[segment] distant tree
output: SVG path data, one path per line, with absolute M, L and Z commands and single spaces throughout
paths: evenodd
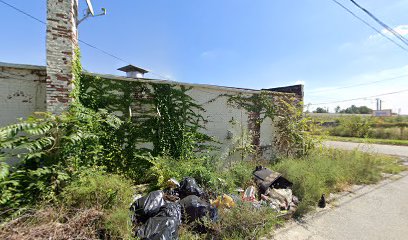
M 366 106 L 362 106 L 358 107 L 354 105 L 351 106 L 345 109 L 339 110 L 339 113 L 354 114 L 371 114 L 373 110 L 369 108 Z
M 315 111 L 312 112 L 317 113 L 328 113 L 328 110 L 320 107 L 318 107 L 318 109 L 317 107 Z
M 340 106 L 337 106 L 335 109 L 335 113 L 339 113 L 341 109 Z
M 360 107 L 359 108 L 360 114 L 370 114 L 374 111 L 366 106 L 362 106 Z

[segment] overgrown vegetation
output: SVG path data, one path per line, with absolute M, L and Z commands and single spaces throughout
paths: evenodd
M 229 97 L 229 103 L 243 108 L 251 115 L 256 116 L 252 121 L 252 133 L 253 141 L 252 145 L 259 151 L 260 131 L 261 123 L 266 119 L 270 119 L 275 126 L 277 131 L 274 141 L 276 148 L 276 154 L 284 157 L 295 156 L 299 157 L 308 154 L 315 146 L 319 142 L 319 138 L 314 136 L 315 124 L 311 118 L 303 115 L 303 103 L 293 95 L 284 95 L 280 93 L 263 91 L 259 94 L 255 94 L 250 96 L 238 95 Z
M 333 136 L 324 136 L 324 139 L 328 140 L 339 141 L 351 142 L 362 143 L 382 144 L 389 145 L 393 145 L 408 146 L 408 140 L 404 140 L 384 139 L 364 138 L 345 137 Z
M 318 121 L 324 126 L 322 130 L 325 130 L 328 134 L 332 136 L 347 137 L 364 138 L 383 139 L 404 140 L 408 140 L 408 133 L 405 128 L 408 128 L 408 123 L 405 118 L 401 116 L 391 117 L 380 117 L 362 116 L 353 115 L 349 116 L 345 116 L 333 118 L 324 118 L 320 115 L 316 120 Z
M 275 142 L 278 151 L 282 153 L 287 153 L 283 156 L 288 157 L 292 156 L 299 157 L 309 155 L 310 153 L 320 141 L 320 138 L 315 136 L 316 129 L 316 125 L 311 118 L 304 116 L 303 111 L 303 102 L 279 100 L 277 115 L 276 127 L 277 129 L 277 138 Z
M 289 96 L 265 91 L 260 94 L 229 96 L 229 103 L 246 110 L 250 116 L 250 128 L 248 133 L 241 130 L 240 138 L 234 139 L 228 154 L 240 153 L 241 161 L 225 164 L 224 159 L 208 151 L 216 149 L 217 145 L 210 137 L 202 133 L 206 121 L 201 114 L 205 110 L 187 94 L 190 89 L 180 86 L 132 81 L 117 81 L 99 78 L 82 73 L 78 51 L 73 66 L 75 89 L 71 94 L 74 100 L 69 109 L 61 114 L 38 113 L 24 121 L 0 128 L 0 222 L 0 238 L 22 239 L 37 238 L 84 238 L 127 239 L 132 237 L 128 208 L 134 192 L 133 185 L 146 182 L 153 188 L 162 188 L 169 178 L 193 177 L 211 194 L 233 193 L 237 187 L 246 188 L 252 184 L 252 172 L 256 165 L 263 164 L 284 173 L 287 178 L 295 182 L 295 192 L 302 200 L 300 215 L 316 204 L 316 197 L 323 192 L 339 190 L 343 186 L 353 183 L 370 183 L 378 180 L 382 171 L 401 171 L 396 163 L 384 157 L 370 157 L 366 154 L 335 151 L 313 152 L 316 143 L 312 121 L 302 115 L 302 103 Z M 210 231 L 207 236 L 190 232 L 188 226 L 182 232 L 181 238 L 207 238 L 212 237 L 222 239 L 253 239 L 268 231 L 280 221 L 270 207 L 255 209 L 252 205 L 244 203 L 233 209 L 220 212 L 220 221 L 215 223 L 203 222 Z M 275 140 L 280 162 L 274 165 L 260 158 L 260 123 L 269 118 L 275 125 L 278 136 Z
M 301 202 L 296 213 L 299 215 L 303 214 L 315 207 L 318 201 L 323 193 L 327 194 L 343 190 L 348 186 L 354 184 L 369 184 L 377 182 L 382 178 L 382 173 L 398 173 L 406 168 L 400 166 L 397 158 L 381 155 L 375 155 L 358 151 L 345 151 L 333 149 L 316 149 L 313 153 L 306 157 L 298 159 L 294 158 L 282 161 L 272 167 L 276 171 L 280 172 L 294 183 L 293 189 L 294 194 L 298 196 Z
M 156 180 L 155 185 L 157 188 L 161 188 L 165 187 L 165 181 L 171 178 L 181 179 L 186 176 L 194 177 L 200 185 L 217 194 L 233 192 L 238 187 L 246 188 L 251 184 L 252 172 L 256 165 L 256 163 L 252 161 L 240 161 L 227 168 L 223 167 L 223 163 L 220 159 L 212 157 L 192 158 L 184 160 L 179 160 L 168 157 L 149 157 L 149 160 L 153 165 L 149 172 L 153 175 Z
M 59 204 L 69 209 L 78 209 L 84 211 L 92 208 L 102 212 L 104 216 L 102 220 L 103 228 L 107 235 L 113 238 L 130 238 L 131 227 L 129 220 L 129 213 L 128 208 L 131 202 L 134 193 L 132 183 L 131 181 L 121 176 L 114 174 L 108 174 L 103 169 L 88 168 L 83 171 L 66 187 L 64 189 L 59 199 Z
M 113 174 L 109 174 L 100 169 L 94 168 L 84 168 L 79 174 L 72 178 L 72 182 L 66 186 L 53 202 L 40 202 L 25 212 L 0 228 L 0 239 L 86 239 L 107 238 L 116 239 L 131 238 L 131 227 L 129 221 L 129 215 L 128 208 L 133 194 L 132 185 L 130 181 L 118 175 Z
M 284 222 L 283 218 L 279 218 L 277 213 L 268 207 L 256 208 L 250 203 L 246 203 L 240 202 L 235 208 L 220 210 L 219 214 L 220 218 L 215 224 L 206 219 L 200 222 L 185 226 L 180 231 L 180 240 L 201 239 L 232 239 L 236 240 L 245 239 L 251 240 L 252 239 L 257 239 L 265 234 L 270 233 L 272 229 Z M 198 233 L 193 230 L 196 224 L 207 226 L 208 232 L 203 234 Z

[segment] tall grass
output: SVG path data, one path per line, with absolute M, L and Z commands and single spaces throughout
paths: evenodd
M 348 185 L 357 184 L 368 184 L 375 183 L 382 179 L 382 172 L 395 173 L 402 171 L 404 167 L 400 166 L 397 158 L 381 155 L 375 155 L 358 151 L 347 151 L 331 149 L 320 149 L 315 151 L 310 155 L 300 159 L 286 159 L 272 166 L 273 169 L 281 173 L 287 178 L 294 183 L 293 188 L 294 194 L 300 198 L 301 202 L 298 209 L 297 214 L 302 215 L 316 206 L 316 204 L 323 193 L 327 194 L 345 189 Z
M 131 227 L 129 223 L 129 205 L 133 191 L 133 187 L 130 181 L 118 175 L 107 173 L 99 169 L 86 169 L 67 186 L 60 195 L 58 203 L 50 208 L 44 207 L 29 216 L 5 225 L 0 231 L 0 237 L 11 235 L 17 239 L 33 239 L 32 230 L 37 231 L 41 234 L 48 237 L 54 234 L 77 236 L 76 234 L 93 238 L 103 235 L 112 239 L 131 239 Z M 294 183 L 293 190 L 294 194 L 300 198 L 301 202 L 298 208 L 297 215 L 301 215 L 314 208 L 322 194 L 339 191 L 353 184 L 367 184 L 374 183 L 380 180 L 383 172 L 396 173 L 404 169 L 396 158 L 380 155 L 373 155 L 357 151 L 346 151 L 330 149 L 320 149 L 314 151 L 306 157 L 300 158 L 286 158 L 275 164 L 269 165 L 272 169 L 281 173 L 288 179 Z M 157 187 L 171 177 L 193 176 L 198 180 L 202 187 L 213 190 L 218 193 L 226 193 L 231 192 L 237 187 L 245 187 L 253 184 L 252 175 L 255 165 L 254 161 L 243 161 L 223 169 L 219 169 L 216 159 L 201 158 L 179 161 L 163 157 L 158 157 L 150 160 L 154 163 L 151 172 L 151 177 L 157 179 L 151 183 Z M 220 209 L 220 221 L 216 223 L 209 222 L 205 223 L 210 230 L 208 234 L 201 235 L 189 230 L 189 226 L 184 225 L 180 230 L 180 239 L 255 239 L 282 222 L 270 208 L 255 209 L 251 204 L 237 203 L 238 207 L 224 211 Z M 25 236 L 19 235 L 12 229 L 17 229 Z M 57 226 L 61 226 L 57 232 L 52 231 Z M 268 166 L 268 162 L 263 165 Z
M 37 207 L 27 212 L 23 215 L 15 219 L 0 226 L 0 239 L 96 239 L 100 238 L 109 239 L 130 239 L 132 235 L 129 217 L 129 206 L 132 200 L 133 190 L 133 186 L 131 182 L 122 176 L 107 173 L 100 169 L 96 168 L 84 169 L 63 191 L 58 197 L 58 201 L 53 203 L 46 202 L 39 203 Z

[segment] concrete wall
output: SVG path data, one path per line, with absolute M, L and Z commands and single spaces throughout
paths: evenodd
M 234 146 L 237 140 L 241 140 L 242 136 L 247 135 L 251 135 L 250 115 L 251 114 L 244 109 L 228 104 L 228 97 L 225 95 L 232 95 L 243 94 L 247 96 L 258 93 L 260 91 L 249 90 L 245 90 L 230 88 L 214 88 L 210 86 L 202 86 L 204 87 L 195 86 L 187 93 L 200 104 L 206 110 L 201 114 L 209 120 L 205 125 L 207 129 L 206 134 L 214 137 L 218 141 L 222 143 L 221 148 L 221 155 L 227 157 L 228 153 Z M 261 123 L 260 130 L 260 147 L 263 153 L 263 158 L 270 158 L 275 134 L 275 130 L 272 121 L 268 118 Z M 235 154 L 234 158 L 240 158 L 239 154 Z
M 0 63 L 0 126 L 4 126 L 8 124 L 15 123 L 17 118 L 25 118 L 37 111 L 45 111 L 46 109 L 45 97 L 46 85 L 46 72 L 45 68 L 46 67 Z
M 207 120 L 205 133 L 213 137 L 221 143 L 221 154 L 226 157 L 238 139 L 242 138 L 243 135 L 251 135 L 251 114 L 242 108 L 228 104 L 228 96 L 240 94 L 247 96 L 259 93 L 257 90 L 243 89 L 198 84 L 180 83 L 159 80 L 143 79 L 136 80 L 123 77 L 109 75 L 91 74 L 101 77 L 110 81 L 140 81 L 149 83 L 151 82 L 167 84 L 184 85 L 191 88 L 187 93 L 199 104 L 206 110 L 201 113 Z M 46 94 L 46 74 L 45 67 L 37 66 L 23 65 L 0 63 L 0 126 L 16 122 L 16 118 L 20 117 L 25 118 L 37 111 L 47 111 Z M 275 132 L 271 119 L 265 119 L 260 126 L 259 146 L 263 153 L 265 158 L 269 158 L 272 150 Z M 111 92 L 110 94 L 122 94 L 117 92 Z

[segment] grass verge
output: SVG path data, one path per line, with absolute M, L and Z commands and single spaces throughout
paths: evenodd
M 286 159 L 272 166 L 273 169 L 280 172 L 294 183 L 293 190 L 294 194 L 300 198 L 301 202 L 296 213 L 298 215 L 304 214 L 315 207 L 318 201 L 323 193 L 327 194 L 344 190 L 347 186 L 355 184 L 372 184 L 382 180 L 382 173 L 397 173 L 407 168 L 400 165 L 398 158 L 384 155 L 377 155 L 366 153 L 359 151 L 348 151 L 323 148 L 325 149 L 316 150 L 308 156 L 300 159 Z
M 329 136 L 325 136 L 324 138 L 325 140 L 342 141 L 347 142 L 366 143 L 380 144 L 389 145 L 408 146 L 408 140 L 403 140 L 385 139 L 381 139 L 365 138 L 349 137 Z
M 107 173 L 100 169 L 85 169 L 60 194 L 56 203 L 39 205 L 36 209 L 0 226 L 0 239 L 93 239 L 97 238 L 108 239 L 132 239 L 131 227 L 129 223 L 129 212 L 128 208 L 132 197 L 133 187 L 130 181 L 118 175 Z M 346 151 L 326 148 L 313 151 L 308 157 L 283 159 L 269 167 L 281 173 L 288 179 L 294 183 L 293 192 L 301 201 L 298 210 L 297 215 L 305 214 L 316 206 L 321 194 L 340 191 L 353 184 L 370 184 L 375 183 L 382 179 L 382 173 L 397 173 L 406 169 L 398 163 L 398 158 L 381 155 L 374 155 L 357 151 Z M 205 234 L 200 234 L 191 230 L 195 226 L 183 225 L 179 233 L 180 239 L 256 239 L 272 230 L 283 222 L 270 207 L 254 208 L 251 203 L 237 203 L 238 207 L 219 211 L 219 221 L 214 223 L 207 221 L 203 223 L 209 231 Z M 207 159 L 194 159 L 177 162 L 166 158 L 157 158 L 151 171 L 158 181 L 151 183 L 157 187 L 169 177 L 190 175 L 195 177 L 207 189 L 216 189 L 218 193 L 227 193 L 236 187 L 246 187 L 251 184 L 252 172 L 256 163 L 249 161 L 240 162 L 222 170 L 217 169 L 214 162 Z M 268 162 L 263 165 L 268 166 Z

